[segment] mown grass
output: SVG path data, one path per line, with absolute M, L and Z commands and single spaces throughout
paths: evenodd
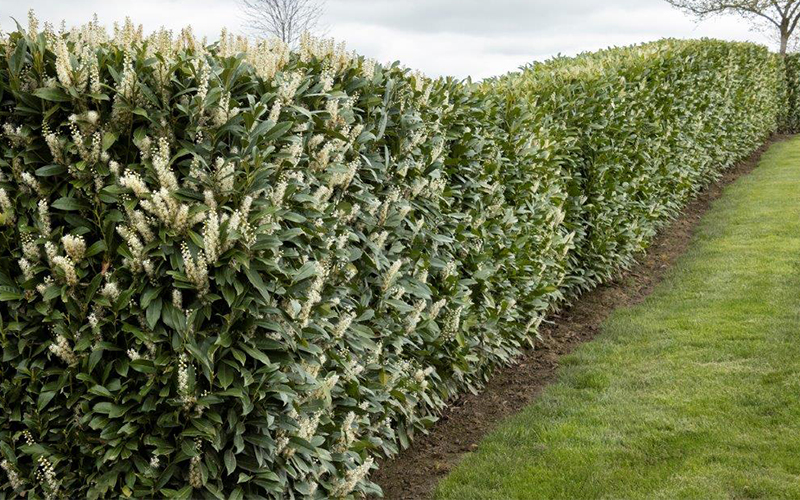
M 692 246 L 643 305 L 616 311 L 604 325 L 600 336 L 563 359 L 559 380 L 523 412 L 500 425 L 436 490 L 438 499 L 619 498 L 800 498 L 800 242 L 800 137 L 772 146 L 754 172 L 731 185 L 702 220 Z

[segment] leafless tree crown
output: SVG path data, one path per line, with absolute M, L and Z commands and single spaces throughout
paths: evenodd
M 247 28 L 256 36 L 274 36 L 291 45 L 295 44 L 303 33 L 316 31 L 320 26 L 321 18 L 324 12 L 324 0 L 240 0 L 244 15 Z
M 793 35 L 800 19 L 800 0 L 666 0 L 671 4 L 685 11 L 702 18 L 712 15 L 726 13 L 733 13 L 758 22 L 776 30 L 780 37 L 780 48 L 781 54 L 785 54 L 790 39 Z

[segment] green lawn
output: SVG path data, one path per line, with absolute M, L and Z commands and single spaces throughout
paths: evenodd
M 438 499 L 607 498 L 800 498 L 800 271 L 800 137 L 772 146 L 756 170 L 730 186 L 703 219 L 690 249 L 642 305 L 617 311 L 605 322 L 600 336 L 563 359 L 558 381 L 520 414 L 501 424 L 437 489 Z

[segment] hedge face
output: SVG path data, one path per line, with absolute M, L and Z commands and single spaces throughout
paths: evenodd
M 669 219 L 703 186 L 718 176 L 719 172 L 755 149 L 769 132 L 776 130 L 783 110 L 783 66 L 780 58 L 759 46 L 707 40 L 685 42 L 666 40 L 640 46 L 609 50 L 532 66 L 522 73 L 501 78 L 500 86 L 515 89 L 520 98 L 534 98 L 549 119 L 564 128 L 572 146 L 565 150 L 566 167 L 578 184 L 571 189 L 585 197 L 569 211 L 567 222 L 576 232 L 569 286 L 586 289 L 610 279 L 619 265 L 627 266 L 638 251 L 645 249 L 660 224 Z
M 784 121 L 783 128 L 787 133 L 797 133 L 800 129 L 800 54 L 794 53 L 786 56 L 785 60 L 787 81 L 786 85 L 787 97 L 787 103 Z
M 579 290 L 605 280 L 643 248 L 659 225 L 716 173 L 747 152 L 776 127 L 782 77 L 779 61 L 762 48 L 746 44 L 671 41 L 562 60 L 482 85 L 422 77 L 397 66 L 380 66 L 325 42 L 305 39 L 296 54 L 277 42 L 252 45 L 226 36 L 209 48 L 186 32 L 174 39 L 166 32 L 145 38 L 128 23 L 110 38 L 94 23 L 61 36 L 32 22 L 0 43 L 0 100 L 4 122 L 0 161 L 0 342 L 0 461 L 5 473 L 0 495 L 71 496 L 345 497 L 378 491 L 366 478 L 376 456 L 391 455 L 429 424 L 451 396 L 480 387 L 490 372 L 532 342 L 543 315 Z
M 539 320 L 564 272 L 558 264 L 568 249 L 568 232 L 558 224 L 565 195 L 558 189 L 561 174 L 545 134 L 513 136 L 502 128 L 507 123 L 522 131 L 532 128 L 533 116 L 450 80 L 431 81 L 396 67 L 381 67 L 308 39 L 298 55 L 281 46 L 231 47 L 226 39 L 210 54 L 186 35 L 174 43 L 160 36 L 144 42 L 128 26 L 111 42 L 92 27 L 64 41 L 49 33 L 11 36 L 2 73 L 5 105 L 13 109 L 3 147 L 4 231 L 2 247 L 3 331 L 2 433 L 3 453 L 24 490 L 35 486 L 34 474 L 48 460 L 56 478 L 42 488 L 95 495 L 132 492 L 137 496 L 211 493 L 342 496 L 370 486 L 362 480 L 372 464 L 369 454 L 391 454 L 455 392 L 479 386 L 488 367 L 509 361 L 525 338 L 524 328 Z

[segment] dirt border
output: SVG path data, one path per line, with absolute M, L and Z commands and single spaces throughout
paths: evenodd
M 725 172 L 719 180 L 708 187 L 687 205 L 680 216 L 660 231 L 647 252 L 634 267 L 620 275 L 614 282 L 586 293 L 570 307 L 551 317 L 543 325 L 540 332 L 542 339 L 535 349 L 523 353 L 516 364 L 496 371 L 480 395 L 463 395 L 447 407 L 428 435 L 418 437 L 409 448 L 390 460 L 383 461 L 371 479 L 382 487 L 386 500 L 430 498 L 438 482 L 456 466 L 463 455 L 477 448 L 477 443 L 502 420 L 519 411 L 536 397 L 546 385 L 554 381 L 560 357 L 599 334 L 600 325 L 614 309 L 641 303 L 662 279 L 666 271 L 687 249 L 698 223 L 713 201 L 720 197 L 725 187 L 740 177 L 749 173 L 757 166 L 762 155 L 769 147 L 791 136 L 775 135 L 749 157 Z

